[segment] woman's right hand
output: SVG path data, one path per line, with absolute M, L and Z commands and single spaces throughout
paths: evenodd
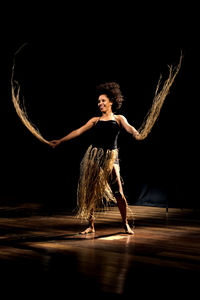
M 49 146 L 50 145 L 53 149 L 54 148 L 60 144 L 61 142 L 61 140 L 53 140 L 48 142 L 50 142 Z

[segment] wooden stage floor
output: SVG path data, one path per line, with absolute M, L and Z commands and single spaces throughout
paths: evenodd
M 175 290 L 181 296 L 191 295 L 199 291 L 200 261 L 200 212 L 189 209 L 170 208 L 167 215 L 165 208 L 138 206 L 129 206 L 134 216 L 134 235 L 127 235 L 122 231 L 120 215 L 116 207 L 105 213 L 101 213 L 96 220 L 96 234 L 80 235 L 80 231 L 86 228 L 87 223 L 74 218 L 71 212 L 64 209 L 47 210 L 39 204 L 26 203 L 16 206 L 0 206 L 0 260 L 1 276 L 0 281 L 1 291 L 5 291 L 7 296 L 13 295 L 27 297 L 36 295 L 45 298 L 55 295 L 60 299 L 59 295 L 75 295 L 87 296 L 94 299 L 97 295 L 120 296 L 135 296 L 136 292 L 147 296 L 152 295 L 161 298 L 167 295 L 172 296 Z

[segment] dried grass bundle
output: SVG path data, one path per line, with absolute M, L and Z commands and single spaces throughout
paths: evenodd
M 88 148 L 84 156 L 80 166 L 80 174 L 77 192 L 77 211 L 76 213 L 77 217 L 88 218 L 92 209 L 95 211 L 101 207 L 105 208 L 112 201 L 116 203 L 116 200 L 108 183 L 110 178 L 114 163 L 116 159 L 118 151 L 116 150 L 110 150 L 104 151 L 103 149 L 94 147 L 94 149 L 91 144 Z M 103 198 L 106 201 L 103 205 Z
M 16 112 L 21 120 L 22 122 L 33 135 L 42 142 L 46 144 L 50 144 L 50 142 L 43 137 L 38 129 L 30 120 L 27 115 L 25 107 L 20 101 L 20 87 L 19 83 L 15 80 L 14 79 L 14 74 L 15 62 L 15 58 L 14 60 L 12 69 L 11 82 L 11 89 L 12 101 L 14 105 Z M 16 55 L 21 49 L 24 45 L 14 54 Z
M 151 131 L 152 128 L 156 121 L 159 116 L 162 107 L 167 95 L 169 94 L 170 88 L 172 85 L 181 67 L 182 59 L 183 58 L 182 53 L 181 54 L 178 65 L 176 66 L 171 66 L 173 65 L 168 66 L 169 68 L 169 74 L 168 78 L 164 81 L 163 86 L 164 87 L 160 88 L 162 76 L 161 74 L 156 88 L 156 89 L 152 105 L 145 118 L 142 124 L 138 130 L 140 134 L 140 139 L 142 140 L 146 138 Z

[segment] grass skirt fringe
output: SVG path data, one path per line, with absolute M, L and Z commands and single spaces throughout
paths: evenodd
M 77 207 L 76 216 L 79 217 L 88 219 L 92 210 L 96 211 L 103 207 L 107 206 L 111 201 L 116 202 L 116 200 L 108 183 L 112 173 L 114 163 L 117 157 L 118 153 L 118 149 L 104 151 L 103 149 L 94 147 L 91 145 L 87 150 L 81 162 L 80 169 L 80 176 L 78 184 L 77 193 Z

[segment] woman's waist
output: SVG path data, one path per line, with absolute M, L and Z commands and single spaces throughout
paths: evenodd
M 108 142 L 109 143 L 102 142 L 104 143 L 98 142 L 94 142 L 92 145 L 92 147 L 100 149 L 103 149 L 104 151 L 109 150 L 116 150 L 118 149 L 117 144 L 116 142 L 112 143 Z

